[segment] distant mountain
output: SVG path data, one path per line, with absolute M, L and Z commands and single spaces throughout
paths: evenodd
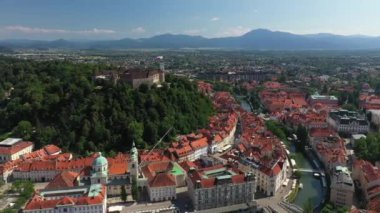
M 4 48 L 53 48 L 76 49 L 128 49 L 151 48 L 176 49 L 183 48 L 210 48 L 233 49 L 271 50 L 344 50 L 367 49 L 380 49 L 380 37 L 374 37 L 359 35 L 346 36 L 324 33 L 304 35 L 293 34 L 286 32 L 272 31 L 264 29 L 255 29 L 241 36 L 235 37 L 213 38 L 207 38 L 200 36 L 166 34 L 154 36 L 149 38 L 132 39 L 128 38 L 117 40 L 89 41 L 72 41 L 60 39 L 53 41 L 19 40 L 4 40 L 0 41 L 0 45 Z

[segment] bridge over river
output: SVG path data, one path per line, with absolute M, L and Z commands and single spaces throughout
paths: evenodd
M 295 148 L 293 144 L 289 151 L 295 155 L 296 164 L 300 168 L 299 170 L 304 173 L 301 176 L 300 181 L 303 185 L 303 189 L 299 190 L 294 204 L 301 206 L 306 203 L 310 198 L 315 206 L 324 201 L 324 197 L 326 193 L 326 178 L 322 176 L 320 179 L 314 177 L 313 174 L 315 172 L 322 174 L 320 168 L 319 164 L 316 159 L 308 158 L 303 154 L 299 152 L 295 152 Z M 238 98 L 243 108 L 248 111 L 251 111 L 250 105 L 245 100 L 243 97 L 239 96 Z
M 308 168 L 297 168 L 299 169 L 294 169 L 294 171 L 306 172 L 313 173 L 320 173 L 318 174 L 324 173 L 320 170 Z

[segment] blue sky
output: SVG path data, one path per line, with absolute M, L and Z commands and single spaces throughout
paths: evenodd
M 0 0 L 0 39 L 18 38 L 37 39 L 116 39 L 128 37 L 134 38 L 147 37 L 165 33 L 199 35 L 207 37 L 220 37 L 241 35 L 253 29 L 262 28 L 303 34 L 323 32 L 348 35 L 353 34 L 380 36 L 380 0 Z

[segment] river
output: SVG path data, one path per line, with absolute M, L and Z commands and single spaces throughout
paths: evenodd
M 300 183 L 304 186 L 299 191 L 296 198 L 295 203 L 296 204 L 301 207 L 311 198 L 314 206 L 318 205 L 323 199 L 325 193 L 322 187 L 320 179 L 314 177 L 312 172 L 303 172 L 300 179 Z M 296 152 L 294 145 L 291 145 L 289 152 L 295 155 L 295 160 L 298 167 L 307 170 L 312 170 L 313 167 L 310 161 L 304 154 L 300 152 Z M 240 96 L 238 96 L 241 105 L 246 111 L 251 111 L 250 105 Z
M 303 184 L 303 188 L 299 190 L 296 198 L 295 203 L 301 207 L 311 198 L 314 206 L 320 204 L 324 197 L 324 191 L 321 184 L 321 180 L 313 176 L 313 172 L 303 172 L 300 174 L 302 174 L 299 182 Z M 304 154 L 300 152 L 295 152 L 295 148 L 291 147 L 290 153 L 294 153 L 296 162 L 298 168 L 301 168 L 306 170 L 310 169 L 311 170 L 314 168 L 308 158 L 306 158 Z

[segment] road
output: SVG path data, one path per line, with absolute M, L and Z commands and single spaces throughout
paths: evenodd
M 135 203 L 129 206 L 125 206 L 121 212 L 124 213 L 129 213 L 140 212 L 145 211 L 162 209 L 169 208 L 172 204 L 172 202 L 170 201 L 165 201 L 165 202 L 147 203 Z
M 0 203 L 0 209 L 4 209 L 10 205 L 8 204 L 15 202 L 17 199 L 17 194 L 9 194 L 8 192 L 11 187 L 12 184 L 8 183 L 7 183 L 0 187 L 0 196 L 1 194 Z
M 189 212 L 193 211 L 193 207 L 191 203 L 191 200 L 187 191 L 187 187 L 181 187 L 176 189 L 177 197 L 177 199 L 172 203 L 177 207 L 183 212 L 187 211 Z

